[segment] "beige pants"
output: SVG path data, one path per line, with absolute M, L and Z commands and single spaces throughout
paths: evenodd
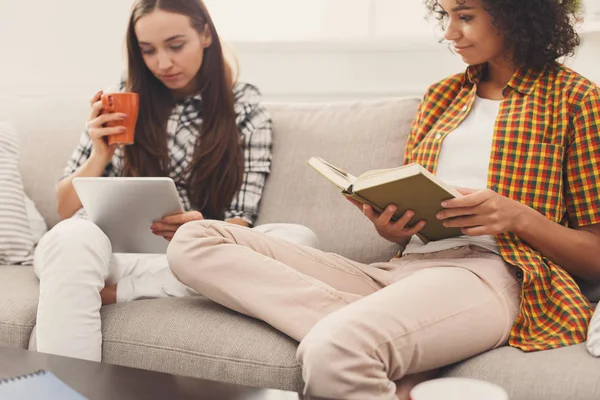
M 395 399 L 397 389 L 396 382 L 407 376 L 432 370 L 470 357 L 505 344 L 519 308 L 521 286 L 514 269 L 495 254 L 474 246 L 466 246 L 436 253 L 411 255 L 389 262 L 366 265 L 348 260 L 338 255 L 287 243 L 238 226 L 212 221 L 199 221 L 186 224 L 179 229 L 167 252 L 169 263 L 176 276 L 185 284 L 214 301 L 239 312 L 262 320 L 300 342 L 297 357 L 302 365 L 307 394 L 332 398 L 355 399 Z
M 36 322 L 36 348 L 41 352 L 101 362 L 102 346 L 101 300 L 100 291 L 107 284 L 117 284 L 117 303 L 147 298 L 181 297 L 196 294 L 176 279 L 169 268 L 165 254 L 149 254 L 113 253 L 110 240 L 97 225 L 87 219 L 71 218 L 59 223 L 41 239 L 35 253 L 34 270 L 40 281 L 40 291 Z M 266 224 L 252 229 L 291 242 L 312 246 L 317 244 L 316 236 L 309 228 L 292 224 Z

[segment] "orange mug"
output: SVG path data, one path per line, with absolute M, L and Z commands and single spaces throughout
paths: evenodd
M 122 92 L 118 93 L 107 93 L 102 95 L 101 98 L 103 109 L 103 113 L 122 113 L 127 115 L 123 121 L 111 121 L 106 123 L 106 127 L 124 126 L 126 130 L 122 133 L 107 136 L 107 142 L 109 145 L 118 144 L 129 145 L 134 143 L 135 128 L 139 111 L 139 94 L 131 92 Z

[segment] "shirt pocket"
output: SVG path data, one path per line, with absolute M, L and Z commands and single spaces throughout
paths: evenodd
M 563 165 L 564 147 L 556 144 L 542 143 L 531 143 L 526 146 L 520 158 L 519 167 L 515 171 L 514 177 L 516 185 L 521 191 L 521 201 L 555 221 L 559 221 L 564 214 L 565 210 L 563 195 Z

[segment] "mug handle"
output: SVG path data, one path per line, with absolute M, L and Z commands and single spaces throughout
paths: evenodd
M 115 111 L 114 97 L 110 94 L 106 94 L 102 96 L 102 100 L 104 112 L 109 113 L 114 113 Z

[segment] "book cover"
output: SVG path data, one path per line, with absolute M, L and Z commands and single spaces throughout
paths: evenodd
M 441 205 L 442 201 L 462 196 L 459 192 L 445 184 L 424 168 L 418 164 L 409 164 L 401 167 L 383 170 L 368 171 L 356 177 L 333 165 L 317 157 L 309 159 L 308 164 L 339 188 L 342 189 L 342 193 L 362 203 L 370 204 L 376 211 L 381 212 L 389 205 L 394 204 L 399 208 L 392 219 L 397 220 L 408 210 L 412 210 L 416 213 L 407 225 L 412 226 L 421 220 L 427 221 L 426 225 L 417 235 L 425 242 L 460 236 L 463 234 L 459 228 L 447 228 L 436 218 L 436 214 L 443 209 Z

